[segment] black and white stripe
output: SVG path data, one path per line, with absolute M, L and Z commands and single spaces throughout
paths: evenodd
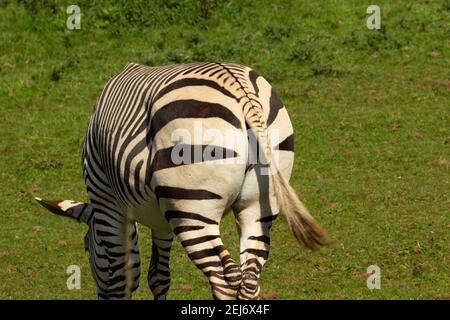
M 172 240 L 175 235 L 186 250 L 189 257 L 209 280 L 213 296 L 218 299 L 256 299 L 260 294 L 259 277 L 263 266 L 268 258 L 270 241 L 269 230 L 274 219 L 282 208 L 274 191 L 278 179 L 262 173 L 266 167 L 275 168 L 273 162 L 277 159 L 276 167 L 284 177 L 289 177 L 292 171 L 294 142 L 292 126 L 285 108 L 268 82 L 248 67 L 229 63 L 208 62 L 160 67 L 150 67 L 131 63 L 109 80 L 98 99 L 90 121 L 83 149 L 83 165 L 85 181 L 90 201 L 86 245 L 89 251 L 92 273 L 96 282 L 99 298 L 128 298 L 139 283 L 140 267 L 136 221 L 151 228 L 153 245 L 148 277 L 148 284 L 156 299 L 165 299 L 170 285 L 169 259 Z M 230 210 L 234 212 L 239 230 L 241 251 L 239 264 L 234 261 L 223 243 L 220 235 L 219 224 L 224 214 Z M 203 137 L 198 141 L 178 142 L 172 140 L 174 131 L 182 129 L 194 138 L 200 123 L 203 130 L 214 130 L 216 136 L 231 134 L 242 138 L 240 147 L 229 146 L 223 139 L 212 142 Z M 255 137 L 268 163 L 249 163 L 254 150 L 247 140 L 247 128 Z M 173 153 L 181 148 L 189 161 L 181 163 L 173 160 Z M 278 131 L 278 141 L 271 141 L 270 130 Z M 207 154 L 199 158 L 194 155 Z

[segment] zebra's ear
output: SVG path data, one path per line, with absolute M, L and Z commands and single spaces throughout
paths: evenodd
M 34 199 L 45 208 L 53 213 L 57 215 L 68 217 L 78 221 L 87 223 L 92 213 L 92 207 L 89 203 L 78 202 L 71 200 L 46 200 L 39 198 Z
M 45 208 L 55 214 L 60 215 L 66 216 L 65 212 L 58 204 L 62 202 L 61 200 L 46 200 L 36 197 L 35 200 Z

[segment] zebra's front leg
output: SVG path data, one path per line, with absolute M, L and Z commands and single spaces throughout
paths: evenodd
M 152 255 L 148 272 L 148 285 L 154 296 L 154 300 L 165 300 L 170 286 L 170 269 L 169 262 L 170 254 L 173 238 L 173 233 L 161 232 L 152 229 Z
M 174 204 L 162 198 L 161 202 L 164 214 L 171 226 L 174 233 L 185 249 L 190 259 L 205 275 L 208 279 L 211 286 L 212 294 L 214 299 L 225 300 L 236 300 L 241 281 L 241 274 L 239 265 L 235 263 L 227 249 L 225 248 L 220 236 L 219 222 L 223 214 L 222 210 L 211 213 L 211 205 L 207 206 L 199 200 L 197 207 L 190 203 L 189 207 L 191 211 L 183 211 Z M 209 214 L 205 213 L 209 208 Z
M 89 229 L 85 239 L 85 246 L 89 253 L 89 258 L 92 274 L 97 286 L 98 299 L 131 299 L 131 293 L 137 289 L 139 285 L 140 271 L 140 258 L 139 253 L 137 228 L 135 223 L 126 222 L 123 216 L 118 209 L 97 204 L 94 205 L 92 220 L 89 223 Z M 129 241 L 127 243 L 125 235 L 128 231 Z M 129 272 L 127 272 L 127 262 L 128 264 Z

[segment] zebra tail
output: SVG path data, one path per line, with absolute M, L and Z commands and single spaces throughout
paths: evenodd
M 36 197 L 35 200 L 45 208 L 55 214 L 61 216 L 68 217 L 77 221 L 87 223 L 92 213 L 92 206 L 88 203 L 78 202 L 71 200 L 46 200 Z
M 299 243 L 305 245 L 308 249 L 317 250 L 326 244 L 326 233 L 299 199 L 291 186 L 280 170 L 274 169 L 272 173 L 275 194 L 280 212 L 285 218 L 291 231 Z
M 245 115 L 246 121 L 249 126 L 254 132 L 258 141 L 262 148 L 270 170 L 274 186 L 274 190 L 280 212 L 285 218 L 291 231 L 299 243 L 304 245 L 308 248 L 314 250 L 318 249 L 326 244 L 326 233 L 312 216 L 297 196 L 295 191 L 290 185 L 288 181 L 272 160 L 272 152 L 270 140 L 266 124 L 262 119 L 262 113 L 256 107 L 253 111 L 253 118 L 250 112 Z

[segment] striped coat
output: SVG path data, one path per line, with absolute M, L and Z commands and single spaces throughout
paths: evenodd
M 269 254 L 270 228 L 278 213 L 283 213 L 296 238 L 310 248 L 317 248 L 323 244 L 323 231 L 298 199 L 288 182 L 292 170 L 294 155 L 294 135 L 287 111 L 269 83 L 250 68 L 232 63 L 209 62 L 153 67 L 130 63 L 108 81 L 98 99 L 89 124 L 83 149 L 83 171 L 90 203 L 38 200 L 53 212 L 86 222 L 89 227 L 85 240 L 85 247 L 89 251 L 91 270 L 97 285 L 99 298 L 129 298 L 139 284 L 140 264 L 136 221 L 152 229 L 153 249 L 148 275 L 148 283 L 156 299 L 165 299 L 170 285 L 169 255 L 173 237 L 177 237 L 193 262 L 208 277 L 214 299 L 257 299 L 260 293 L 259 277 Z M 231 210 L 234 214 L 240 237 L 240 262 L 235 262 L 222 242 L 219 227 L 222 217 Z

